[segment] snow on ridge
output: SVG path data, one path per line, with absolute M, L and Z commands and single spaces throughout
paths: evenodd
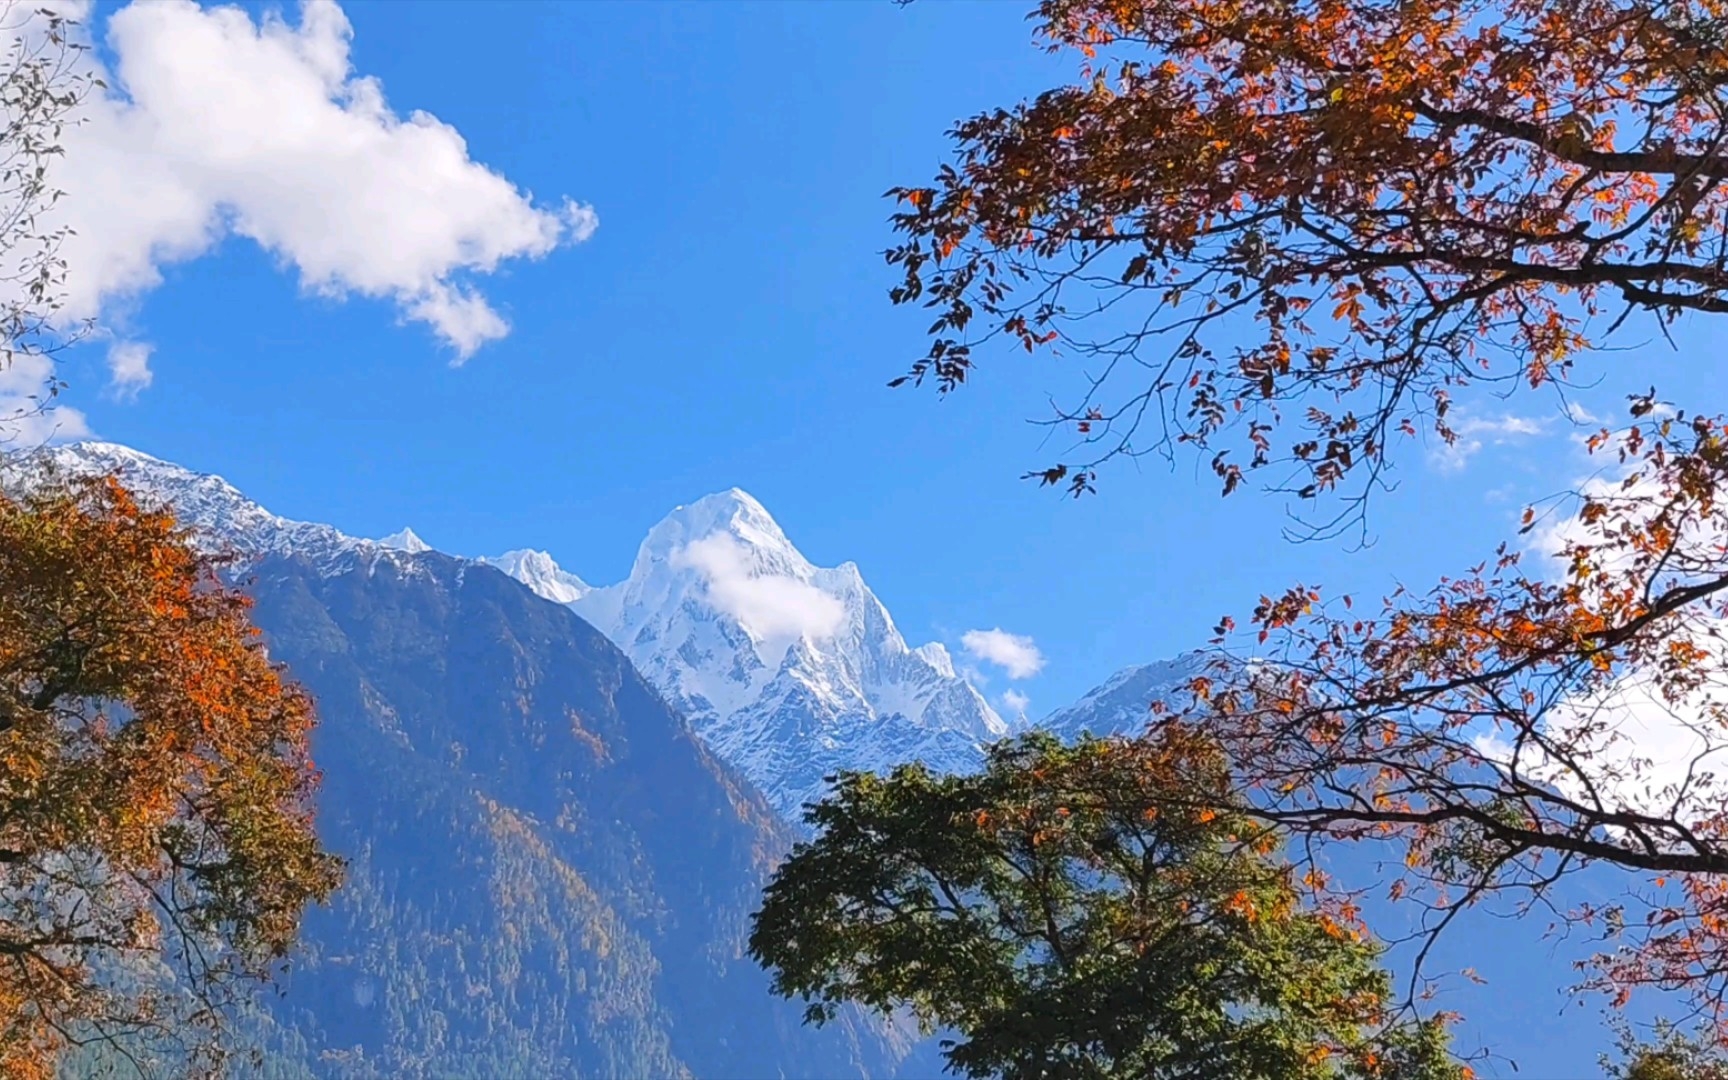
M 643 674 L 688 715 L 698 733 L 790 816 L 826 790 L 825 776 L 843 769 L 886 769 L 914 759 L 946 772 L 974 768 L 981 760 L 981 746 L 1008 733 L 1008 727 L 980 693 L 956 673 L 946 649 L 939 642 L 911 649 L 853 562 L 828 569 L 810 564 L 758 500 L 736 487 L 676 508 L 647 532 L 626 580 L 569 596 L 551 585 L 555 562 L 535 567 L 508 556 L 488 560 L 546 597 L 569 605 L 623 649 Z
M 255 557 L 296 554 L 329 571 L 339 570 L 357 558 L 388 558 L 407 562 L 416 551 L 429 550 L 409 529 L 383 541 L 351 537 L 330 525 L 292 520 L 270 512 L 217 475 L 198 472 L 113 442 L 85 440 L 9 453 L 0 458 L 0 472 L 8 483 L 30 484 L 45 476 L 114 475 L 144 502 L 171 508 L 180 522 L 192 531 L 192 542 L 201 549 Z
M 945 645 L 940 642 L 931 642 L 911 650 L 940 674 L 950 678 L 958 677 L 951 655 Z
M 1100 736 L 1140 733 L 1151 720 L 1150 705 L 1156 699 L 1179 700 L 1193 678 L 1204 670 L 1213 657 L 1203 652 L 1188 652 L 1169 659 L 1122 669 L 1071 705 L 1052 712 L 1031 726 L 1070 739 L 1084 733 Z
M 548 552 L 529 549 L 516 549 L 495 557 L 484 557 L 474 560 L 489 565 L 520 581 L 543 598 L 562 604 L 570 604 L 593 591 L 584 580 L 560 567 Z
M 424 541 L 410 527 L 405 527 L 398 532 L 379 539 L 377 543 L 384 547 L 410 554 L 416 554 L 434 549 Z
M 522 549 L 479 561 L 504 571 L 547 599 L 569 606 L 619 645 L 641 672 L 689 716 L 696 731 L 722 757 L 746 774 L 789 817 L 826 791 L 826 776 L 844 769 L 884 770 L 915 759 L 943 772 L 969 770 L 981 762 L 981 746 L 1007 734 L 1008 727 L 979 692 L 957 673 L 946 649 L 938 642 L 911 649 L 853 563 L 831 568 L 814 566 L 797 550 L 761 503 L 737 488 L 677 508 L 650 530 L 625 581 L 595 589 L 541 551 Z M 0 479 L 28 483 L 35 468 L 75 475 L 114 473 L 145 501 L 170 506 L 201 546 L 251 557 L 293 554 L 330 574 L 381 559 L 409 568 L 429 546 L 408 528 L 380 540 L 351 537 L 330 525 L 296 521 L 271 513 L 215 474 L 200 473 L 109 442 L 84 441 L 10 454 L 0 460 Z

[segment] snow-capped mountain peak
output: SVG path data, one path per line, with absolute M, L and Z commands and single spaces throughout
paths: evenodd
M 627 580 L 570 595 L 525 561 L 508 556 L 489 561 L 550 599 L 569 604 L 624 649 L 645 675 L 687 713 L 709 744 L 757 783 L 788 814 L 825 790 L 824 776 L 841 769 L 882 769 L 917 758 L 939 769 L 967 769 L 978 763 L 980 744 L 1006 734 L 1006 725 L 977 691 L 957 675 L 945 648 L 938 643 L 910 649 L 854 564 L 818 568 L 802 555 L 759 501 L 737 488 L 676 508 L 646 534 Z
M 787 538 L 777 522 L 760 502 L 742 489 L 733 488 L 676 508 L 651 529 L 639 547 L 632 578 L 651 569 L 653 564 L 676 560 L 693 545 L 723 537 L 731 541 L 750 569 L 757 574 L 790 574 L 796 577 L 813 569 Z
M 496 557 L 482 558 L 477 561 L 491 565 L 529 586 L 537 594 L 558 603 L 569 604 L 592 592 L 591 587 L 578 576 L 565 570 L 545 550 L 517 549 Z
M 1050 714 L 1035 724 L 1068 740 L 1085 733 L 1101 737 L 1118 734 L 1133 735 L 1143 732 L 1152 719 L 1150 708 L 1153 701 L 1160 700 L 1174 706 L 1188 701 L 1189 687 L 1195 677 L 1208 672 L 1215 657 L 1204 652 L 1189 652 L 1166 660 L 1122 669 L 1073 704 Z
M 652 682 L 689 716 L 697 733 L 791 816 L 826 790 L 825 776 L 846 769 L 884 770 L 915 759 L 939 770 L 968 770 L 980 762 L 982 744 L 1007 734 L 1007 727 L 978 691 L 957 674 L 947 650 L 938 642 L 911 649 L 855 564 L 819 568 L 804 557 L 758 500 L 735 488 L 677 508 L 650 530 L 625 581 L 595 589 L 541 551 L 519 550 L 485 561 L 550 600 L 570 606 L 618 644 Z M 216 475 L 201 473 L 113 444 L 89 440 L 0 458 L 0 483 L 28 485 L 43 471 L 65 475 L 114 474 L 146 502 L 170 506 L 203 547 L 247 556 L 292 555 L 334 573 L 363 560 L 387 559 L 409 567 L 428 546 L 408 528 L 380 540 L 354 538 L 329 525 L 295 521 L 271 513 Z
M 398 532 L 382 538 L 378 542 L 381 546 L 411 554 L 432 550 L 431 546 L 426 543 L 410 528 L 405 527 Z
M 677 506 L 649 533 L 650 539 L 667 528 L 680 527 L 700 535 L 722 528 L 737 527 L 757 530 L 762 536 L 779 545 L 791 546 L 783 531 L 759 500 L 741 488 L 733 487 L 724 491 L 712 493 L 687 504 Z

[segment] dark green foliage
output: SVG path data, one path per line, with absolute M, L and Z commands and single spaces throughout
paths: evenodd
M 921 1022 L 960 1033 L 946 1051 L 950 1070 L 971 1077 L 1168 1080 L 1439 1080 L 1467 1075 L 1449 1055 L 1441 1023 L 1395 1024 L 1387 1014 L 1390 980 L 1350 911 L 1305 907 L 1271 836 L 1228 807 L 1227 777 L 1220 757 L 1206 744 L 1086 739 L 1072 746 L 1040 733 L 997 745 L 980 775 L 941 778 L 914 764 L 887 776 L 843 774 L 834 795 L 807 813 L 818 839 L 798 847 L 771 884 L 750 936 L 750 953 L 773 971 L 776 991 L 808 1001 L 807 1019 L 822 1024 L 847 1001 L 882 1010 L 908 1005 Z

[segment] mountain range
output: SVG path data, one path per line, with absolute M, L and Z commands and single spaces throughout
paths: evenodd
M 791 829 L 747 779 L 718 758 L 622 651 L 565 605 L 546 600 L 490 565 L 433 552 L 406 532 L 379 542 L 272 515 L 224 482 L 111 444 L 80 443 L 7 460 L 5 483 L 30 483 L 43 471 L 115 474 L 144 501 L 171 503 L 197 544 L 235 555 L 269 651 L 319 702 L 312 750 L 325 778 L 317 800 L 320 837 L 348 862 L 348 879 L 329 906 L 309 913 L 298 952 L 279 989 L 244 1023 L 263 1078 L 365 1080 L 401 1077 L 583 1077 L 932 1076 L 938 1071 L 931 1047 L 913 1029 L 854 1011 L 820 1031 L 803 1026 L 801 1007 L 770 995 L 766 974 L 744 956 L 744 934 L 769 873 L 795 840 Z M 100 1061 L 78 1061 L 73 1075 L 95 1075 Z
M 676 508 L 648 532 L 624 581 L 596 588 L 540 551 L 526 549 L 465 561 L 495 567 L 547 600 L 567 606 L 616 644 L 720 758 L 743 774 L 789 820 L 824 790 L 823 778 L 840 769 L 885 769 L 915 759 L 945 771 L 965 770 L 978 763 L 981 747 L 1012 729 L 960 673 L 941 642 L 910 647 L 853 562 L 827 569 L 809 563 L 756 498 L 734 488 Z M 254 558 L 291 556 L 329 573 L 364 561 L 399 563 L 432 549 L 409 529 L 378 540 L 351 537 L 328 525 L 287 520 L 267 511 L 226 482 L 112 443 L 78 442 L 37 451 L 36 463 L 71 473 L 112 473 L 138 492 L 171 505 L 204 545 Z
M 111 443 L 82 442 L 8 458 L 6 480 L 27 482 L 40 471 L 114 474 L 145 501 L 169 504 L 200 546 L 237 556 L 271 652 L 319 701 L 321 720 L 312 749 L 326 777 L 318 814 L 324 842 L 349 860 L 349 881 L 332 905 L 308 919 L 302 956 L 254 1028 L 271 1076 L 848 1076 L 934 1075 L 932 1044 L 901 1026 L 857 1013 L 822 1031 L 802 1027 L 797 1006 L 771 998 L 764 975 L 742 955 L 742 935 L 768 873 L 797 837 L 796 814 L 835 769 L 884 769 L 915 759 L 945 771 L 976 765 L 983 745 L 1012 731 L 937 644 L 910 647 L 855 565 L 812 566 L 755 498 L 734 488 L 677 508 L 647 533 L 626 580 L 596 588 L 536 550 L 470 560 L 434 551 L 409 529 L 376 541 L 273 515 L 226 482 Z M 1134 728 L 1158 687 L 1187 676 L 1189 659 L 1126 670 L 1047 722 L 1064 734 Z
M 626 580 L 596 588 L 542 551 L 526 548 L 462 561 L 494 567 L 546 599 L 570 608 L 624 651 L 644 677 L 687 717 L 705 742 L 789 817 L 822 790 L 821 776 L 839 769 L 883 769 L 914 759 L 946 771 L 976 765 L 982 746 L 1015 730 L 957 670 L 947 648 L 939 642 L 910 647 L 854 562 L 818 568 L 800 553 L 760 501 L 736 487 L 675 508 L 643 538 Z M 215 475 L 197 472 L 117 444 L 83 440 L 31 453 L 34 465 L 73 474 L 113 474 L 141 494 L 171 506 L 202 546 L 256 559 L 288 555 L 328 573 L 379 559 L 397 564 L 433 549 L 409 528 L 379 539 L 354 538 L 326 524 L 293 521 L 273 514 Z M 1084 729 L 1099 734 L 1138 728 L 1152 694 L 1191 677 L 1202 661 L 1190 655 L 1122 670 L 1072 705 L 1049 714 L 1035 724 L 1071 736 Z

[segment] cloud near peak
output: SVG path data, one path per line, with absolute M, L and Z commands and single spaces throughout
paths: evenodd
M 988 630 L 969 630 L 961 636 L 961 645 L 973 656 L 979 660 L 1002 668 L 1010 679 L 1024 679 L 1036 674 L 1044 667 L 1045 658 L 1030 636 L 1009 633 L 999 627 Z
M 758 639 L 783 641 L 801 637 L 819 640 L 834 635 L 847 614 L 841 601 L 808 582 L 787 575 L 760 573 L 751 560 L 749 547 L 732 535 L 721 531 L 675 549 L 669 558 L 672 566 L 694 568 L 702 575 L 707 597 L 716 608 L 738 620 L 745 629 Z
M 128 401 L 153 382 L 154 374 L 148 364 L 154 347 L 144 342 L 120 340 L 112 343 L 107 351 L 107 360 L 110 376 L 112 393 L 117 398 Z

